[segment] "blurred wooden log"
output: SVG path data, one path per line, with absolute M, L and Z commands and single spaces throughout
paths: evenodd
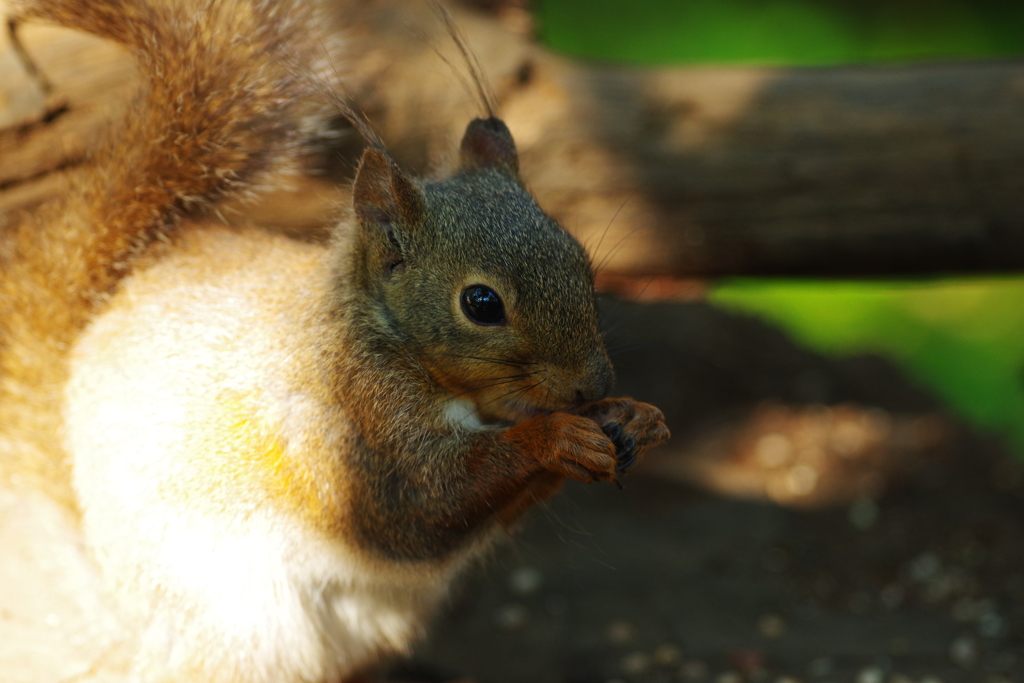
M 634 69 L 576 62 L 557 56 L 484 16 L 463 12 L 459 22 L 493 86 L 521 151 L 522 174 L 545 208 L 590 246 L 597 262 L 613 275 L 688 277 L 735 275 L 841 276 L 908 276 L 1020 270 L 1024 265 L 1024 133 L 1018 119 L 1024 108 L 1024 62 L 1010 62 L 818 69 L 710 68 Z M 436 49 L 457 63 L 426 3 L 400 0 L 335 3 L 349 43 L 338 59 L 348 88 L 405 165 L 417 170 L 436 169 L 450 154 L 467 119 L 482 112 L 453 71 L 433 55 Z M 78 160 L 115 103 L 131 90 L 130 59 L 107 44 L 53 29 L 25 27 L 23 43 L 51 84 L 45 105 L 32 121 L 0 129 L 0 210 L 37 201 L 53 190 L 48 175 Z M 312 221 L 337 196 L 321 183 L 297 221 Z M 7 61 L 0 58 L 0 83 L 6 84 Z M 336 168 L 351 169 L 351 153 Z

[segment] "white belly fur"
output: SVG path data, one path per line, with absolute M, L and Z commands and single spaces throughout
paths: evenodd
M 274 285 L 240 272 L 206 281 L 186 264 L 161 264 L 127 281 L 108 311 L 94 322 L 74 350 L 66 413 L 66 444 L 74 465 L 74 482 L 84 513 L 84 532 L 129 630 L 138 633 L 132 679 L 140 681 L 281 683 L 336 680 L 383 653 L 406 650 L 419 633 L 425 617 L 443 596 L 457 566 L 411 568 L 368 560 L 342 540 L 310 529 L 300 520 L 258 500 L 259 496 L 245 489 L 189 496 L 207 487 L 203 465 L 183 439 L 226 392 L 248 392 L 275 406 L 263 416 L 285 429 L 324 408 L 277 376 L 302 350 L 261 327 L 269 309 L 287 311 L 295 302 L 266 300 Z M 287 253 L 267 256 L 265 247 L 252 259 L 271 258 L 279 268 Z M 296 432 L 288 447 L 301 447 L 302 435 Z

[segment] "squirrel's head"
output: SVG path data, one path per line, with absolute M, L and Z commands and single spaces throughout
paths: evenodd
M 355 180 L 354 199 L 358 228 L 355 250 L 355 284 L 368 295 L 373 307 L 374 324 L 400 347 L 408 350 L 450 395 L 472 399 L 483 419 L 516 422 L 541 412 L 567 410 L 607 396 L 614 377 L 598 326 L 591 264 L 582 246 L 541 210 L 519 180 L 515 145 L 507 128 L 499 119 L 475 119 L 468 127 L 461 146 L 460 169 L 444 181 L 415 181 L 405 176 L 383 151 L 371 147 L 364 154 Z

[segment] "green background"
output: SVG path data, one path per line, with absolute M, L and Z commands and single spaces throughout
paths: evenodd
M 561 51 L 595 59 L 645 63 L 726 63 L 822 65 L 861 62 L 1007 57 L 1020 54 L 1024 45 L 1024 2 L 993 1 L 907 0 L 544 0 L 537 3 L 542 40 Z
M 541 38 L 554 49 L 585 58 L 642 64 L 686 63 L 819 65 L 1008 58 L 1024 54 L 1024 2 L 967 2 L 902 0 L 855 2 L 848 0 L 590 0 L 545 0 L 536 6 Z M 780 324 L 803 343 L 826 353 L 880 352 L 896 360 L 919 382 L 931 388 L 976 425 L 1006 437 L 1019 454 L 1024 454 L 1024 278 L 1018 277 L 952 279 L 932 282 L 881 282 L 726 280 L 716 284 L 710 299 L 720 305 L 757 314 Z

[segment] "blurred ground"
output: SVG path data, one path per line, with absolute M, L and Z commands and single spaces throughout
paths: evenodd
M 625 392 L 666 406 L 675 440 L 627 479 L 625 488 L 574 485 L 527 519 L 523 530 L 459 588 L 427 641 L 397 673 L 398 678 L 423 681 L 468 678 L 481 683 L 644 681 L 898 683 L 1006 683 L 1024 679 L 1024 472 L 993 440 L 968 432 L 887 363 L 875 358 L 829 360 L 799 348 L 777 331 L 756 321 L 701 305 L 661 305 L 645 307 L 619 306 L 612 316 L 612 346 L 640 335 L 648 341 L 621 354 L 620 385 Z M 772 493 L 771 480 L 801 482 L 793 470 L 814 471 L 814 486 Z M 834 438 L 860 424 L 861 440 Z M 916 441 L 900 431 L 900 425 L 918 424 Z M 869 471 L 866 484 L 843 485 Z M 731 472 L 720 480 L 707 473 Z

